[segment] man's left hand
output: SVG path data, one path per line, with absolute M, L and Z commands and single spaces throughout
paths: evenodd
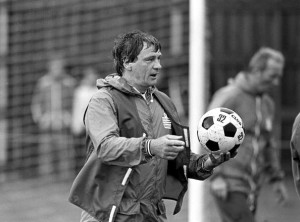
M 216 167 L 232 158 L 230 152 L 228 152 L 226 153 L 214 154 L 210 153 L 208 158 L 207 159 L 204 163 L 203 165 L 206 171 L 207 170 L 211 170 Z

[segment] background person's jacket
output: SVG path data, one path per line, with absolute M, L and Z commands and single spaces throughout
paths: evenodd
M 166 115 L 164 118 L 171 121 L 172 128 L 168 131 L 175 135 L 181 135 L 185 138 L 186 146 L 185 151 L 181 152 L 175 160 L 169 161 L 154 157 L 150 158 L 145 151 L 145 142 L 147 138 L 155 138 L 152 134 L 151 130 L 145 128 L 147 119 L 141 118 L 140 112 L 146 111 L 147 105 L 143 111 L 144 98 L 128 85 L 124 79 L 114 75 L 110 75 L 104 80 L 98 80 L 98 84 L 99 91 L 92 99 L 89 106 L 90 112 L 99 112 L 93 105 L 93 101 L 96 106 L 101 106 L 102 111 L 106 113 L 111 112 L 111 116 L 106 116 L 106 118 L 114 118 L 116 125 L 105 119 L 100 122 L 96 119 L 89 120 L 85 119 L 86 124 L 92 124 L 88 127 L 95 127 L 99 124 L 108 124 L 109 133 L 103 132 L 96 136 L 88 134 L 87 141 L 89 156 L 86 163 L 76 178 L 72 186 L 69 198 L 70 202 L 78 206 L 100 221 L 113 221 L 118 212 L 126 214 L 134 214 L 138 212 L 140 201 L 156 204 L 161 214 L 164 214 L 162 198 L 172 199 L 177 201 L 174 214 L 180 211 L 184 195 L 187 189 L 187 177 L 196 179 L 203 180 L 210 176 L 212 172 L 203 171 L 198 163 L 202 161 L 207 156 L 190 153 L 188 128 L 179 124 L 179 118 L 175 107 L 171 100 L 166 95 L 154 88 L 152 90 L 153 100 L 162 107 Z M 140 186 L 138 181 L 139 177 L 135 177 L 139 172 L 145 170 L 145 166 L 148 173 L 140 174 L 148 183 Z M 138 186 L 133 188 L 133 184 L 138 184 Z M 104 105 L 103 98 L 106 102 L 107 106 Z M 140 190 L 141 194 L 134 193 Z M 106 148 L 106 143 L 111 145 Z M 152 183 L 154 176 L 156 181 Z
M 258 95 L 247 82 L 247 78 L 245 73 L 242 72 L 237 75 L 235 79 L 231 79 L 228 84 L 217 91 L 214 95 L 208 109 L 219 107 L 225 107 L 234 110 L 243 120 L 245 131 L 245 138 L 238 150 L 238 154 L 232 160 L 225 163 L 220 166 L 214 171 L 214 175 L 210 180 L 220 176 L 227 181 L 229 191 L 235 191 L 242 192 L 247 194 L 261 185 L 262 183 L 267 181 L 272 182 L 283 178 L 283 172 L 280 165 L 278 141 L 275 140 L 273 123 L 275 112 L 275 106 L 273 101 L 268 94 Z

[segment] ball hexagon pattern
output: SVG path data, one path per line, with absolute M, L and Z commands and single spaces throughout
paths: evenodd
M 242 119 L 237 113 L 232 110 L 227 108 L 220 107 L 210 110 L 203 115 L 199 121 L 197 129 L 197 133 L 198 139 L 202 146 L 212 153 L 233 152 L 237 151 L 237 150 L 244 139 L 245 134 Z

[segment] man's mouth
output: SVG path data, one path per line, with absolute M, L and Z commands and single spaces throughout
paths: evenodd
M 157 77 L 158 73 L 154 73 L 149 75 L 152 77 Z

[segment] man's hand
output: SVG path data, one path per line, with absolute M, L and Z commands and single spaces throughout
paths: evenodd
M 209 171 L 223 163 L 227 161 L 231 158 L 231 156 L 230 152 L 226 152 L 228 153 L 214 154 L 210 153 L 208 157 L 204 163 L 203 164 L 204 169 Z
M 226 182 L 223 177 L 217 177 L 211 181 L 211 185 L 210 188 L 212 193 L 217 197 L 223 200 L 226 200 L 228 193 L 228 186 Z
M 288 198 L 288 194 L 287 189 L 285 185 L 282 181 L 278 181 L 273 183 L 273 190 L 276 195 L 276 199 L 279 204 L 285 204 L 287 201 L 289 197 Z
M 184 149 L 185 142 L 182 141 L 182 136 L 170 135 L 166 135 L 156 139 L 152 139 L 150 145 L 150 149 L 152 154 L 161 158 L 169 160 L 172 160 L 176 158 L 179 152 L 183 151 Z

